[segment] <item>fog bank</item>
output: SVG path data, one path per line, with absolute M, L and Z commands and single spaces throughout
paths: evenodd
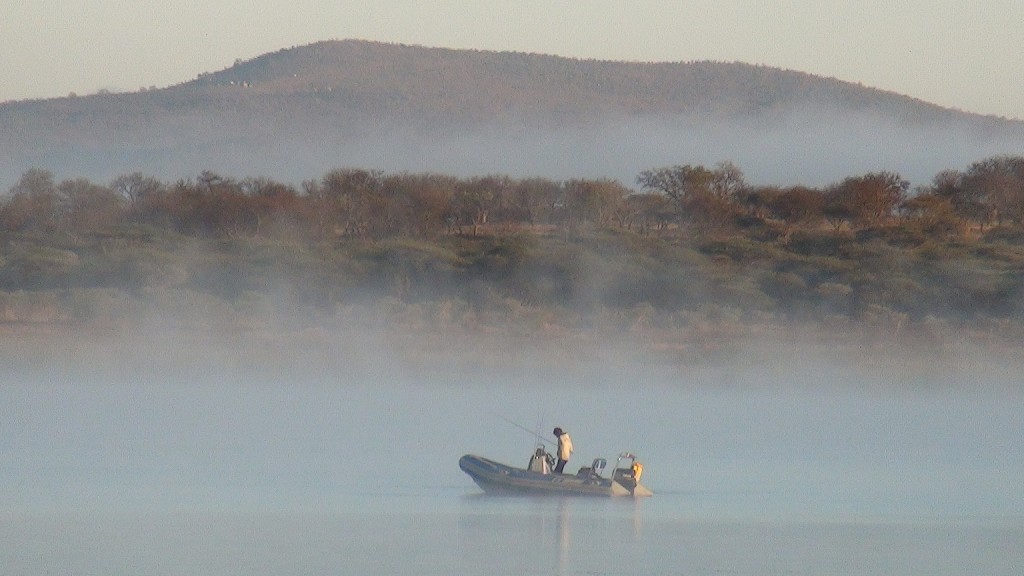
M 477 346 L 461 346 L 458 339 L 427 344 L 383 331 L 298 333 L 270 339 L 216 338 L 201 335 L 136 333 L 129 339 L 59 337 L 30 343 L 37 357 L 53 360 L 35 363 L 5 341 L 0 439 L 0 507 L 8 511 L 347 511 L 370 499 L 385 507 L 401 502 L 402 495 L 455 491 L 471 495 L 478 490 L 457 467 L 458 456 L 472 452 L 513 464 L 524 464 L 537 440 L 509 421 L 546 435 L 555 424 L 572 432 L 577 448 L 570 469 L 625 450 L 636 451 L 646 465 L 647 483 L 657 493 L 685 495 L 687 513 L 701 518 L 1020 518 L 1024 512 L 1019 486 L 1024 479 L 1024 396 L 1014 363 L 992 364 L 992 358 L 963 356 L 951 370 L 931 370 L 871 353 L 841 365 L 797 348 L 767 364 L 759 354 L 704 365 L 656 363 L 613 342 L 547 339 L 518 353 L 502 339 L 477 335 Z
M 166 119 L 139 132 L 109 131 L 107 141 L 58 138 L 47 144 L 0 140 L 0 156 L 9 157 L 0 169 L 0 189 L 8 190 L 29 167 L 53 171 L 59 179 L 85 177 L 104 184 L 119 175 L 138 171 L 168 181 L 191 177 L 205 170 L 235 177 L 267 177 L 297 185 L 336 168 L 349 167 L 471 176 L 499 173 L 517 177 L 578 178 L 614 178 L 632 187 L 640 171 L 663 166 L 687 164 L 711 165 L 728 160 L 742 168 L 751 184 L 822 186 L 871 171 L 895 171 L 916 185 L 927 185 L 940 170 L 966 168 L 970 163 L 998 154 L 1019 154 L 1024 148 L 1024 135 L 1007 128 L 985 128 L 983 123 L 899 124 L 876 115 L 806 110 L 787 116 L 721 120 L 693 117 L 600 119 L 588 124 L 545 127 L 514 121 L 474 127 L 411 127 L 405 124 L 325 122 L 319 125 L 269 126 L 257 135 L 217 118 Z

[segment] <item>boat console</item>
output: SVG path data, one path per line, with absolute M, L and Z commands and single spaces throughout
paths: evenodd
M 556 461 L 553 455 L 547 453 L 543 445 L 538 445 L 530 458 L 527 470 L 544 474 L 551 474 Z

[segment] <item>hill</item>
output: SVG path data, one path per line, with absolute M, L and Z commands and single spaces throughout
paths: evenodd
M 389 170 L 435 171 L 463 175 L 499 173 L 553 177 L 612 177 L 630 184 L 642 169 L 671 164 L 735 161 L 754 182 L 821 185 L 864 170 L 893 170 L 922 185 L 941 169 L 960 168 L 983 157 L 1024 150 L 1024 123 L 942 108 L 910 97 L 809 74 L 747 64 L 710 62 L 652 63 L 582 60 L 535 54 L 440 49 L 359 41 L 330 41 L 270 53 L 165 89 L 0 104 L 0 189 L 6 189 L 31 166 L 49 170 L 61 177 L 86 176 L 103 182 L 126 172 L 142 171 L 164 179 L 186 178 L 206 169 L 233 175 L 262 175 L 293 182 L 316 177 L 335 167 L 356 166 Z

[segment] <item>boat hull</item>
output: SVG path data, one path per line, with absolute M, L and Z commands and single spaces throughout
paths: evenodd
M 489 494 L 516 495 L 559 495 L 613 497 L 630 496 L 651 496 L 650 491 L 636 483 L 631 490 L 616 480 L 582 472 L 576 475 L 562 474 L 546 474 L 513 467 L 475 455 L 464 455 L 459 462 L 460 468 L 470 476 L 479 487 Z

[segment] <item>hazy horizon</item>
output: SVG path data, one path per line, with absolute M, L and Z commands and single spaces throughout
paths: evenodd
M 644 170 L 684 164 L 710 166 L 729 161 L 741 169 L 750 185 L 826 187 L 850 176 L 883 171 L 898 173 L 911 182 L 912 187 L 926 186 L 943 170 L 966 170 L 972 163 L 1011 152 L 1022 143 L 1013 138 L 995 138 L 981 130 L 964 127 L 899 126 L 870 114 L 833 115 L 825 110 L 816 113 L 804 110 L 775 120 L 739 119 L 728 122 L 687 118 L 608 118 L 587 126 L 555 126 L 550 129 L 483 125 L 471 128 L 419 130 L 400 125 L 384 129 L 372 124 L 353 128 L 356 132 L 338 133 L 296 126 L 279 128 L 272 137 L 240 139 L 225 147 L 219 138 L 190 142 L 179 126 L 200 123 L 195 118 L 151 130 L 164 133 L 159 147 L 149 147 L 136 136 L 124 136 L 137 145 L 89 149 L 73 143 L 44 150 L 39 154 L 0 167 L 0 193 L 9 190 L 30 167 L 51 171 L 56 180 L 86 178 L 104 185 L 120 175 L 138 172 L 169 182 L 193 178 L 207 170 L 231 178 L 269 178 L 298 187 L 306 180 L 317 180 L 334 169 L 357 168 L 396 173 L 438 173 L 464 177 L 504 174 L 515 178 L 542 177 L 558 181 L 579 178 L 610 178 L 636 189 L 636 177 Z

